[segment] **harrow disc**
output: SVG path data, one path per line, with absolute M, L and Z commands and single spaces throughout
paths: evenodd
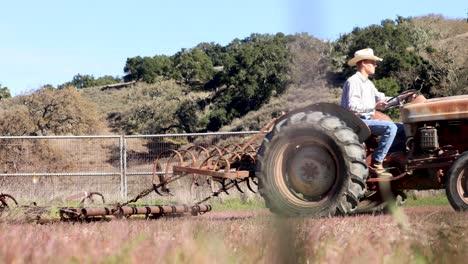
M 14 197 L 8 194 L 0 194 L 0 212 L 10 207 L 10 205 L 15 204 L 17 207 L 18 205 L 18 203 Z
M 105 204 L 105 200 L 104 195 L 98 192 L 90 192 L 89 194 L 80 201 L 80 205 L 88 204 L 92 204 L 96 202 L 96 197 L 100 197 L 100 199 L 102 202 L 102 204 Z

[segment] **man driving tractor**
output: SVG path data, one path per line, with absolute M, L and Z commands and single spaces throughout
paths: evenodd
M 369 79 L 370 75 L 374 74 L 377 66 L 377 61 L 382 61 L 383 59 L 376 56 L 371 48 L 367 48 L 356 51 L 353 58 L 348 61 L 348 66 L 357 66 L 357 72 L 346 81 L 343 87 L 341 106 L 353 112 L 361 118 L 367 125 L 373 135 L 380 136 L 380 140 L 377 147 L 373 153 L 370 169 L 374 176 L 379 177 L 392 177 L 392 175 L 381 165 L 390 149 L 402 150 L 403 146 L 401 146 L 405 139 L 405 135 L 402 123 L 395 123 L 391 121 L 386 121 L 373 119 L 376 110 L 383 110 L 390 106 L 395 105 L 405 98 L 414 95 L 410 93 L 402 95 L 393 99 L 378 91 L 374 85 Z

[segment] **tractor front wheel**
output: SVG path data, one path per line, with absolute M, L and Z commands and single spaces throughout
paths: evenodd
M 460 211 L 468 211 L 468 152 L 464 152 L 451 166 L 448 172 L 448 177 L 446 185 L 446 191 L 447 197 L 450 203 L 455 210 Z

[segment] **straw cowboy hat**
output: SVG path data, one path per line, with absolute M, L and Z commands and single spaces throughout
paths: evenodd
M 354 54 L 354 58 L 348 61 L 348 65 L 351 66 L 355 66 L 357 62 L 361 61 L 362 60 L 367 60 L 382 61 L 383 59 L 376 56 L 374 54 L 373 50 L 370 48 L 366 48 L 356 51 Z

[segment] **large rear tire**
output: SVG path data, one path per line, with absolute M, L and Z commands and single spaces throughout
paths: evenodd
M 449 201 L 453 208 L 457 211 L 468 211 L 468 152 L 464 152 L 451 166 L 448 171 L 448 178 L 446 184 L 446 191 L 447 197 Z
M 365 152 L 355 132 L 337 117 L 323 114 L 323 112 L 309 111 L 307 112 L 300 112 L 280 121 L 266 137 L 257 155 L 257 166 L 256 173 L 259 180 L 259 192 L 265 200 L 267 207 L 273 212 L 281 215 L 292 216 L 323 216 L 344 215 L 352 213 L 356 208 L 364 193 L 366 187 L 365 182 L 368 176 L 368 170 L 365 160 Z

